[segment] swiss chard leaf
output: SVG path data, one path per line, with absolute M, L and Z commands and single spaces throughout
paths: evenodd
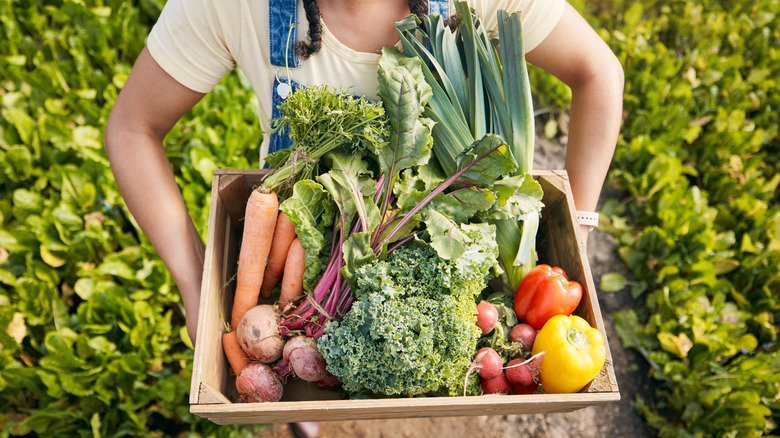
M 370 197 L 376 192 L 376 182 L 371 178 L 371 174 L 366 163 L 358 155 L 332 154 L 328 156 L 331 170 L 317 178 L 333 199 L 339 209 L 342 221 L 342 229 L 346 234 L 355 224 L 352 218 L 356 215 L 360 223 L 360 231 L 371 231 L 379 224 L 380 218 L 379 209 Z
M 494 134 L 487 134 L 467 148 L 461 153 L 458 160 L 459 169 L 463 169 L 473 163 L 466 171 L 462 173 L 460 179 L 472 182 L 482 186 L 490 186 L 497 180 L 503 176 L 513 173 L 516 169 L 517 165 L 508 147 L 501 137 Z
M 453 220 L 436 210 L 429 209 L 425 211 L 424 220 L 428 232 L 430 235 L 431 245 L 440 257 L 446 260 L 455 260 L 462 256 L 466 249 L 466 245 L 470 242 L 470 237 L 462 231 L 458 225 Z
M 378 156 L 380 168 L 385 178 L 385 184 L 391 187 L 398 178 L 401 171 L 406 168 L 427 163 L 431 155 L 432 139 L 430 135 L 432 122 L 421 118 L 424 107 L 430 99 L 432 92 L 430 86 L 425 82 L 421 67 L 421 59 L 405 57 L 396 48 L 383 48 L 378 71 L 379 86 L 377 92 L 385 108 L 390 126 L 389 142 L 383 146 L 375 146 L 372 151 Z

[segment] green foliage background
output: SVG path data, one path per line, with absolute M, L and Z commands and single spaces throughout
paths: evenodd
M 625 121 L 609 180 L 627 195 L 603 206 L 604 228 L 617 237 L 621 255 L 632 272 L 625 291 L 639 300 L 639 310 L 614 315 L 623 344 L 642 353 L 650 367 L 656 389 L 653 399 L 638 399 L 638 408 L 660 436 L 777 436 L 780 407 L 780 358 L 777 353 L 780 287 L 779 118 L 780 100 L 780 4 L 779 0 L 682 2 L 622 0 L 574 1 L 620 58 L 626 74 Z M 0 297 L 0 435 L 59 436 L 250 436 L 249 429 L 216 426 L 187 412 L 192 351 L 183 326 L 183 312 L 177 289 L 150 244 L 127 217 L 102 148 L 102 132 L 108 113 L 164 1 L 56 1 L 0 0 Z M 261 138 L 252 91 L 239 73 L 230 73 L 166 138 L 166 148 L 197 228 L 205 235 L 212 172 L 216 167 L 255 167 Z M 535 94 L 548 115 L 564 114 L 571 92 L 548 76 L 532 69 Z M 555 135 L 556 123 L 546 123 L 546 133 Z
M 777 344 L 780 319 L 780 206 L 778 160 L 780 156 L 780 85 L 780 4 L 777 0 L 688 2 L 605 0 L 575 3 L 617 54 L 625 70 L 624 124 L 608 182 L 626 193 L 623 199 L 609 201 L 603 208 L 603 228 L 617 237 L 620 254 L 634 278 L 617 282 L 638 301 L 638 309 L 615 314 L 616 327 L 624 345 L 640 352 L 648 362 L 656 390 L 652 400 L 638 399 L 636 404 L 650 426 L 666 437 L 780 436 L 780 357 Z M 566 110 L 569 90 L 535 70 L 536 93 L 553 116 Z M 548 133 L 555 135 L 556 117 L 550 118 Z
M 183 308 L 175 284 L 148 241 L 128 219 L 102 147 L 102 134 L 108 114 L 164 1 L 51 1 L 1 0 L 0 5 L 0 161 L 0 415 L 0 435 L 83 436 L 251 436 L 251 430 L 232 427 L 218 427 L 189 413 L 189 391 L 193 351 L 184 329 Z M 166 139 L 166 148 L 196 226 L 205 235 L 212 175 L 215 167 L 256 168 L 261 137 L 252 91 L 238 74 L 233 73 L 191 111 Z

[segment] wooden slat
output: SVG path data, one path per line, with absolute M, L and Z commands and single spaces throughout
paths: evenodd
M 611 392 L 606 393 L 576 394 L 491 395 L 464 397 L 427 397 L 392 399 L 372 399 L 325 401 L 306 401 L 263 403 L 236 403 L 228 405 L 191 405 L 191 412 L 205 417 L 218 424 L 241 424 L 275 422 L 320 421 L 324 420 L 335 421 L 373 419 L 436 417 L 457 416 L 532 414 L 536 413 L 569 412 L 585 407 L 619 400 L 619 394 Z
M 608 364 L 592 383 L 584 391 L 588 391 L 594 388 L 608 388 L 612 391 L 619 392 L 611 354 L 595 287 L 585 249 L 584 241 L 577 219 L 568 176 L 565 171 L 553 171 L 539 175 L 538 179 L 544 191 L 544 206 L 540 234 L 541 242 L 537 245 L 543 248 L 544 256 L 543 260 L 563 268 L 571 280 L 579 282 L 583 288 L 583 299 L 574 313 L 582 317 L 600 331 L 605 342 Z
M 249 195 L 244 175 L 230 174 L 232 175 L 217 175 L 218 183 L 216 192 L 224 206 L 234 227 L 242 229 L 242 221 L 245 215 L 246 205 Z
M 207 233 L 203 275 L 199 308 L 199 318 L 197 332 L 197 341 L 195 347 L 192 380 L 190 392 L 190 404 L 199 404 L 201 382 L 221 389 L 221 378 L 220 373 L 224 373 L 223 367 L 218 366 L 218 356 L 222 356 L 221 329 L 222 325 L 219 315 L 215 293 L 220 288 L 224 275 L 224 267 L 221 262 L 224 249 L 227 244 L 227 236 L 224 231 L 228 224 L 227 211 L 218 194 L 219 176 L 215 175 L 212 184 L 212 196 L 209 215 L 209 223 Z

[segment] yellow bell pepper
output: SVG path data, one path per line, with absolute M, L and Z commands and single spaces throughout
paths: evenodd
M 587 321 L 578 316 L 556 315 L 549 319 L 538 333 L 532 349 L 534 355 L 544 350 L 545 354 L 540 367 L 540 380 L 546 393 L 571 393 L 580 391 L 583 387 L 593 380 L 605 364 L 606 354 L 603 338 L 598 330 L 590 326 Z

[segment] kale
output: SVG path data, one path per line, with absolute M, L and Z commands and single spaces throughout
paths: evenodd
M 423 242 L 408 244 L 392 252 L 385 261 L 375 260 L 358 268 L 359 288 L 354 292 L 357 299 L 341 322 L 328 322 L 323 336 L 317 345 L 328 363 L 328 370 L 339 378 L 349 393 L 367 392 L 389 396 L 412 396 L 424 394 L 456 395 L 463 392 L 464 379 L 471 362 L 480 333 L 476 325 L 475 297 L 484 287 L 490 272 L 497 264 L 497 248 L 494 240 L 480 229 L 471 229 L 466 233 L 472 239 L 466 248 L 470 256 L 454 260 L 446 260 L 438 256 L 435 250 Z

